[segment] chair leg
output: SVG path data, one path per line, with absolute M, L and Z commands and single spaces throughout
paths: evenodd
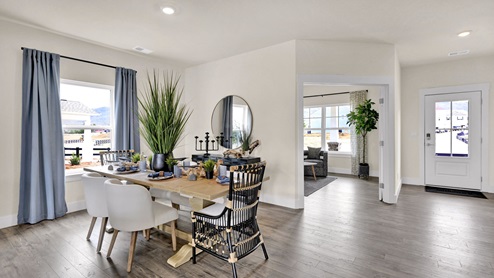
M 145 237 L 148 242 L 150 239 L 150 229 L 147 229 L 143 231 Z
M 103 217 L 102 220 L 101 224 L 100 233 L 98 241 L 97 249 L 97 253 L 100 253 L 102 245 L 105 232 L 106 226 L 108 221 L 108 217 Z
M 135 250 L 137 238 L 137 231 L 132 232 L 132 233 L 130 245 L 128 259 L 127 272 L 131 272 L 132 266 L 133 261 L 134 257 Z
M 267 252 L 266 248 L 264 243 L 261 244 L 263 251 L 264 255 L 266 260 L 269 258 Z
M 235 263 L 231 263 L 233 275 L 234 278 L 235 278 L 239 277 L 237 275 L 237 271 Z
M 86 240 L 90 240 L 89 239 L 92 233 L 97 217 L 92 217 L 91 223 L 89 229 L 86 239 Z
M 196 248 L 194 247 L 192 247 L 192 258 L 193 264 L 196 264 Z
M 107 254 L 107 258 L 110 258 L 112 250 L 114 246 L 117 236 L 119 232 L 119 230 L 115 229 L 114 230 L 113 235 L 111 241 Z
M 176 229 L 175 220 L 172 220 L 171 223 L 171 232 L 172 246 L 172 250 L 175 251 L 176 251 Z

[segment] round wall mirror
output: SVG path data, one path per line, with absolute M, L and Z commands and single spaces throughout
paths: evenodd
M 211 120 L 211 125 L 214 136 L 224 136 L 224 139 L 221 145 L 226 148 L 233 149 L 240 147 L 245 138 L 250 136 L 252 129 L 252 123 L 253 121 L 251 109 L 245 100 L 238 96 L 231 95 L 225 97 L 218 102 L 214 109 Z

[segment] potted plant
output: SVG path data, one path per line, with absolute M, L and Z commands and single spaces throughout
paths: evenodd
M 359 105 L 352 111 L 347 115 L 348 120 L 347 123 L 350 126 L 354 125 L 356 133 L 362 136 L 363 142 L 363 154 L 362 161 L 359 165 L 358 177 L 359 176 L 369 177 L 369 166 L 366 162 L 366 137 L 367 133 L 377 128 L 377 124 L 379 117 L 379 113 L 372 108 L 373 103 L 370 99 L 365 101 Z
M 136 153 L 132 155 L 131 159 L 132 163 L 137 163 L 141 160 L 141 156 L 140 153 Z
M 80 165 L 81 156 L 80 158 L 80 156 L 76 154 L 72 154 L 71 158 L 70 159 L 70 163 L 73 167 L 75 165 Z
M 173 171 L 173 168 L 176 164 L 177 166 L 178 161 L 173 158 L 174 157 L 170 155 L 166 160 L 166 164 L 167 164 L 169 170 L 172 171 Z
M 216 164 L 217 163 L 213 160 L 209 159 L 203 163 L 203 167 L 206 175 L 206 179 L 212 179 L 214 175 L 214 168 Z
M 140 123 L 140 128 L 141 134 L 150 149 L 154 154 L 152 160 L 152 168 L 156 171 L 171 171 L 165 163 L 165 159 L 173 155 L 173 151 L 177 145 L 182 139 L 186 124 L 190 118 L 191 112 L 186 106 L 180 102 L 182 96 L 183 90 L 178 88 L 180 78 L 171 73 L 164 73 L 160 79 L 159 72 L 154 71 L 152 76 L 148 75 L 146 89 L 138 99 L 140 107 L 138 116 Z

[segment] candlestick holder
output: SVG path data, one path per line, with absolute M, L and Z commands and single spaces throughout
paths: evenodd
M 197 136 L 195 136 L 195 150 L 198 151 L 205 151 L 204 157 L 209 157 L 209 151 L 217 151 L 219 150 L 219 146 L 228 141 L 223 135 L 223 133 L 220 133 L 220 136 L 212 137 L 217 139 L 215 140 L 208 140 L 210 139 L 209 132 L 205 132 L 205 140 L 197 140 L 200 138 Z M 199 145 L 198 147 L 198 143 L 199 141 Z M 203 148 L 203 144 L 204 142 L 204 146 Z

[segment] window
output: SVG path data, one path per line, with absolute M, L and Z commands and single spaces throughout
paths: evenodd
M 65 167 L 68 170 L 91 165 L 99 165 L 99 151 L 111 149 L 112 143 L 113 119 L 113 87 L 109 86 L 66 80 L 62 80 L 60 87 L 61 108 L 62 124 L 64 133 Z M 80 165 L 71 165 L 71 159 L 73 154 L 80 154 Z
M 337 152 L 351 152 L 350 135 L 351 130 L 347 124 L 347 119 L 346 115 L 350 112 L 350 106 L 347 104 L 341 105 L 315 107 L 304 107 L 304 150 L 308 147 L 320 147 L 325 150 Z M 328 143 L 330 142 L 331 147 L 328 148 Z

